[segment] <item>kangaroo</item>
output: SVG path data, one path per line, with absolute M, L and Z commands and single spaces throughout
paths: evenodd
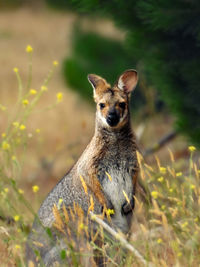
M 97 225 L 89 219 L 88 210 L 92 209 L 95 214 L 105 214 L 104 220 L 114 228 L 120 230 L 123 234 L 128 234 L 130 230 L 134 205 L 134 198 L 139 168 L 136 153 L 137 149 L 135 135 L 131 128 L 131 124 L 129 106 L 130 95 L 137 85 L 138 77 L 137 72 L 131 69 L 122 73 L 113 87 L 108 84 L 106 80 L 95 74 L 89 74 L 88 79 L 93 88 L 94 101 L 96 102 L 96 123 L 94 136 L 85 150 L 71 170 L 67 173 L 53 189 L 44 201 L 40 208 L 28 238 L 26 253 L 27 261 L 32 261 L 36 266 L 40 263 L 46 266 L 52 266 L 57 262 L 62 263 L 60 251 L 63 250 L 67 251 L 68 245 L 64 238 L 70 235 L 80 249 L 80 242 L 76 230 L 78 217 L 73 217 L 77 206 L 81 212 L 82 223 L 87 221 L 88 228 L 92 230 L 94 236 L 98 229 Z M 56 220 L 62 220 L 62 217 L 58 214 L 58 210 L 69 215 L 68 222 L 71 232 L 64 229 L 61 221 L 60 232 L 55 226 Z M 94 258 L 98 266 L 104 266 L 101 257 L 99 260 L 94 254 Z M 104 210 L 112 210 L 111 215 L 107 214 Z M 71 260 L 66 257 L 65 260 L 70 264 Z M 87 237 L 90 239 L 92 235 L 87 233 Z

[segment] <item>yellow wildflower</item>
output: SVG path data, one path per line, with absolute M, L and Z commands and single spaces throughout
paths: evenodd
M 166 206 L 164 205 L 162 205 L 161 208 L 163 210 L 165 210 Z
M 11 159 L 14 161 L 16 161 L 16 156 L 14 154 Z
M 25 108 L 29 103 L 30 102 L 26 99 L 22 100 L 22 104 L 24 105 Z
M 17 122 L 13 122 L 13 127 L 14 125 L 17 129 L 18 128 L 20 124 L 18 123 L 20 122 L 15 121 Z
M 115 213 L 114 209 L 107 209 L 106 212 L 107 216 L 109 216 L 115 214 Z
M 22 247 L 20 245 L 16 244 L 15 247 L 16 249 L 20 249 Z
M 189 146 L 188 148 L 190 152 L 194 152 L 196 149 L 196 147 L 194 146 Z
M 37 90 L 33 89 L 30 89 L 29 93 L 30 95 L 34 95 L 37 94 Z
M 4 192 L 7 193 L 9 192 L 9 188 L 4 188 Z
M 23 131 L 26 129 L 26 126 L 22 124 L 21 124 L 19 128 L 22 132 Z
M 2 149 L 6 151 L 10 149 L 10 144 L 5 141 L 2 143 Z
M 32 189 L 34 193 L 37 193 L 39 190 L 39 186 L 35 185 L 33 187 L 32 185 Z
M 14 218 L 14 219 L 16 222 L 19 221 L 20 217 L 19 215 L 15 215 Z
M 18 71 L 18 68 L 14 67 L 16 68 L 13 68 L 13 71 L 16 73 L 18 73 L 19 69 Z
M 5 111 L 6 109 L 6 107 L 0 104 L 0 110 Z
M 35 131 L 37 131 L 35 132 L 39 134 L 41 131 L 38 127 Z
M 182 256 L 182 253 L 180 252 L 178 252 L 177 256 L 180 257 Z
M 57 100 L 57 102 L 61 102 L 63 99 L 63 94 L 60 92 L 56 94 Z
M 194 190 L 195 189 L 195 185 L 193 184 L 191 184 L 190 187 L 190 189 Z
M 23 190 L 19 188 L 18 190 L 19 194 L 24 194 L 24 190 Z
M 56 66 L 60 63 L 59 62 L 55 60 L 54 62 L 53 60 L 53 65 Z
M 42 87 L 41 85 L 41 90 L 43 91 L 47 91 L 49 89 L 47 87 L 43 85 Z
M 83 223 L 80 223 L 79 226 L 81 230 L 84 230 L 85 226 Z
M 170 188 L 169 191 L 171 193 L 175 190 L 172 188 Z
M 3 139 L 4 138 L 6 137 L 6 133 L 2 133 L 1 135 Z
M 162 176 L 158 178 L 157 181 L 162 183 L 164 180 L 164 178 Z
M 164 167 L 160 167 L 160 171 L 162 174 L 166 174 L 166 168 Z
M 197 216 L 194 220 L 194 222 L 199 222 L 197 221 L 199 220 Z
M 158 192 L 156 191 L 152 191 L 151 194 L 154 199 L 157 199 L 158 197 Z
M 182 172 L 177 172 L 179 173 L 176 173 L 177 178 L 178 177 L 182 176 Z
M 157 238 L 157 243 L 160 244 L 164 241 L 160 238 L 158 240 Z
M 58 204 L 58 208 L 60 208 L 62 203 L 63 203 L 63 199 L 61 198 L 59 198 Z
M 32 53 L 33 52 L 33 48 L 29 45 L 27 45 L 26 50 L 27 53 Z
M 182 224 L 181 225 L 181 226 L 183 229 L 187 227 L 188 226 L 188 222 L 187 221 Z

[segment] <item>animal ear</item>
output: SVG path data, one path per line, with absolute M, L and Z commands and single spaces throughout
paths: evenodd
M 95 74 L 90 74 L 86 77 L 88 77 L 88 80 L 92 86 L 95 91 L 97 87 L 104 84 L 105 83 L 106 83 L 104 79 L 101 77 Z
M 93 95 L 96 102 L 96 99 L 99 94 L 100 94 L 109 87 L 109 85 L 106 81 L 106 80 L 99 76 L 94 74 L 89 74 L 88 77 L 88 79 L 91 84 L 93 88 Z
M 137 84 L 138 80 L 138 75 L 136 70 L 133 70 L 132 69 L 125 71 L 119 78 L 117 84 L 117 85 L 119 89 L 124 91 L 126 93 L 131 93 L 135 88 Z

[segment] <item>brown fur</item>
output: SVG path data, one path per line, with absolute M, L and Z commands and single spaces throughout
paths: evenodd
M 68 249 L 64 237 L 72 238 L 77 250 L 81 249 L 80 244 L 84 243 L 79 240 L 80 237 L 75 234 L 75 229 L 79 229 L 79 221 L 87 225 L 88 228 L 84 236 L 88 238 L 96 236 L 96 243 L 101 244 L 103 242 L 98 235 L 97 226 L 90 221 L 87 215 L 91 208 L 95 214 L 104 214 L 106 208 L 114 211 L 114 215 L 103 218 L 113 227 L 119 229 L 126 234 L 130 232 L 131 221 L 134 205 L 134 198 L 139 168 L 136 153 L 137 148 L 134 134 L 131 129 L 130 120 L 129 104 L 130 94 L 134 89 L 137 83 L 137 72 L 133 70 L 128 70 L 121 75 L 116 84 L 112 87 L 100 76 L 92 74 L 87 77 L 94 88 L 94 99 L 97 105 L 95 133 L 91 141 L 77 162 L 67 175 L 57 184 L 44 201 L 40 208 L 38 215 L 40 223 L 35 219 L 32 232 L 29 237 L 27 248 L 27 259 L 32 259 L 36 265 L 36 260 L 33 251 L 36 241 L 45 245 L 38 250 L 45 265 L 49 266 L 60 260 L 57 250 L 62 248 Z M 63 200 L 64 210 L 60 206 L 60 211 L 64 211 L 64 218 L 68 214 L 69 218 L 67 223 L 68 227 L 63 236 L 57 236 L 57 232 L 54 233 L 55 220 L 57 216 L 57 230 L 61 228 L 62 234 L 65 229 L 65 225 L 61 220 L 62 216 L 58 214 L 57 203 L 61 197 Z M 44 227 L 48 227 L 52 229 L 55 237 L 54 243 L 46 239 Z M 104 266 L 104 257 L 96 252 L 95 259 L 98 266 Z M 82 215 L 77 217 L 77 210 L 81 210 Z M 90 202 L 94 199 L 94 203 Z M 69 263 L 71 259 L 67 259 Z

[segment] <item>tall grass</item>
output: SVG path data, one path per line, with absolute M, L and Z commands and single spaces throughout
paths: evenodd
M 150 205 L 141 200 L 139 195 L 135 196 L 136 204 L 131 237 L 129 241 L 131 246 L 135 248 L 147 262 L 151 262 L 155 266 L 199 266 L 200 262 L 200 159 L 196 156 L 200 153 L 193 146 L 189 146 L 190 159 L 181 164 L 175 160 L 173 153 L 169 151 L 169 162 L 167 166 L 163 166 L 158 157 L 155 157 L 155 164 L 147 165 L 139 153 L 138 156 L 140 167 L 140 177 L 150 190 L 152 199 Z M 31 224 L 29 213 L 35 215 L 35 211 L 23 190 L 19 187 L 26 155 L 29 145 L 29 139 L 35 137 L 39 134 L 40 128 L 30 133 L 27 129 L 31 113 L 38 117 L 37 109 L 41 98 L 48 93 L 48 84 L 57 65 L 56 60 L 39 89 L 32 89 L 32 60 L 33 50 L 32 46 L 27 46 L 26 51 L 28 55 L 28 69 L 27 82 L 22 81 L 19 69 L 13 68 L 17 79 L 18 87 L 18 97 L 15 106 L 8 110 L 4 103 L 0 103 L 1 116 L 5 116 L 7 126 L 1 131 L 0 148 L 0 229 L 1 241 L 0 245 L 5 251 L 1 253 L 3 266 L 27 266 L 24 257 L 24 247 Z M 111 266 L 142 266 L 136 255 L 125 248 L 118 235 L 112 238 L 99 226 L 105 242 L 101 248 L 94 244 L 94 239 L 88 241 L 88 247 L 101 251 Z M 61 250 L 60 254 L 62 259 L 71 257 L 73 266 L 80 266 L 81 262 L 80 255 L 85 256 L 90 255 L 91 251 L 78 252 L 73 250 L 73 242 L 69 244 L 70 251 Z M 55 218 L 55 225 L 62 233 L 64 224 L 67 224 L 68 217 L 63 205 L 64 217 L 60 216 L 56 205 L 53 210 Z M 78 223 L 77 231 L 87 233 L 87 226 L 81 219 Z M 44 109 L 54 108 L 62 99 L 62 93 L 58 93 L 56 102 Z M 35 184 L 31 189 L 33 194 L 37 195 L 40 188 Z M 70 214 L 73 218 L 73 213 L 79 210 L 75 205 Z M 93 201 L 89 196 L 90 210 L 92 210 Z M 58 204 L 62 205 L 62 199 Z M 84 181 L 80 181 L 84 186 Z

